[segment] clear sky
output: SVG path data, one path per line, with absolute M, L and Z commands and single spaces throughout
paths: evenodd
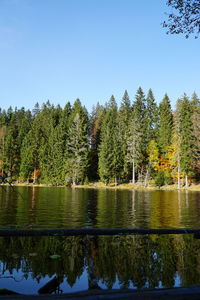
M 42 103 L 48 100 L 55 105 L 59 104 L 63 107 L 67 101 L 73 102 L 78 97 L 89 110 L 98 101 L 103 104 L 114 94 L 119 104 L 126 88 L 133 101 L 137 87 L 141 86 L 145 92 L 152 87 L 157 103 L 161 101 L 165 92 L 167 92 L 173 105 L 178 97 L 182 96 L 185 91 L 189 96 L 195 90 L 200 97 L 200 39 L 191 38 L 186 39 L 182 36 L 174 36 L 166 35 L 166 30 L 162 28 L 161 23 L 165 18 L 165 12 L 170 11 L 163 0 L 0 0 L 0 107 L 7 109 L 10 105 L 32 109 L 36 102 Z

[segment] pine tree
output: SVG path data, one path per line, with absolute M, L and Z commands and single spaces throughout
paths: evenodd
M 47 140 L 48 135 L 45 131 L 49 124 L 49 117 L 48 112 L 50 111 L 45 111 L 46 107 L 47 106 L 43 105 L 43 110 L 38 111 L 38 113 L 34 115 L 34 119 L 31 124 L 31 128 L 24 140 L 21 149 L 21 157 L 20 174 L 20 178 L 24 180 L 28 179 L 32 172 L 34 173 L 33 178 L 33 183 L 37 182 L 36 181 L 36 170 L 43 167 L 43 171 L 45 168 L 44 159 L 46 159 L 43 148 L 49 147 L 45 143 Z M 27 170 L 25 169 L 27 165 Z M 46 117 L 43 116 L 46 115 Z
M 193 168 L 197 176 L 197 179 L 199 179 L 200 169 L 200 100 L 197 95 L 196 93 L 193 93 L 191 100 L 192 110 L 192 118 L 193 128 L 193 132 L 195 139 L 195 159 L 193 163 Z
M 19 129 L 17 125 L 17 111 L 13 112 L 10 108 L 9 111 L 12 111 L 11 113 L 9 112 L 9 123 L 7 129 L 7 133 L 5 139 L 5 145 L 4 149 L 5 157 L 5 169 L 9 176 L 16 175 L 18 171 L 19 161 L 20 157 L 19 156 L 19 147 L 17 143 L 18 131 Z
M 146 100 L 147 106 L 147 139 L 148 143 L 149 141 L 154 139 L 157 137 L 158 123 L 158 109 L 153 93 L 151 89 L 149 89 Z
M 62 116 L 62 110 L 60 106 L 55 107 L 50 105 L 49 107 L 44 108 L 48 110 L 48 120 L 49 124 L 47 128 L 45 133 L 46 137 L 43 141 L 44 145 L 41 145 L 40 158 L 40 165 L 42 173 L 42 177 L 43 181 L 45 181 L 55 185 L 59 185 L 64 183 L 63 161 L 64 151 L 64 134 L 62 121 L 63 123 Z
M 191 168 L 191 165 L 194 160 L 195 142 L 195 141 L 193 133 L 192 112 L 192 106 L 187 96 L 184 94 L 183 98 L 178 100 L 177 103 L 177 115 L 179 124 L 180 132 L 180 141 L 181 139 L 180 148 L 180 162 L 181 170 L 186 173 L 184 174 L 186 175 L 185 182 L 186 187 L 188 187 L 188 175 Z
M 116 185 L 118 179 L 120 175 L 121 163 L 121 150 L 119 138 L 118 133 L 118 122 L 117 105 L 114 96 L 112 96 L 108 104 L 102 126 L 101 137 L 101 143 L 99 147 L 99 171 L 100 179 L 107 184 L 114 178 Z
M 131 115 L 131 106 L 129 96 L 127 91 L 125 91 L 119 111 L 119 119 L 118 117 L 119 122 L 118 127 L 119 125 L 119 138 L 121 146 L 121 162 L 122 168 L 120 172 L 123 179 L 127 179 L 129 174 L 129 163 L 127 159 L 128 147 L 129 128 L 129 124 Z
M 63 160 L 64 156 L 64 151 L 63 147 L 64 141 L 63 136 L 64 136 L 62 128 L 63 127 L 58 124 L 56 127 L 52 127 L 51 130 L 48 140 L 48 144 L 47 161 L 46 169 L 47 181 L 52 184 L 55 185 L 60 185 L 64 184 Z
M 33 146 L 34 146 L 33 140 L 32 137 L 32 132 L 30 131 L 26 136 L 23 141 L 20 154 L 21 156 L 20 172 L 19 175 L 20 179 L 24 181 L 27 180 L 29 180 L 31 173 L 34 169 L 36 166 L 35 155 Z
M 171 142 L 171 138 L 173 126 L 173 117 L 170 102 L 169 98 L 166 93 L 159 107 L 159 128 L 158 143 L 160 150 L 162 154 L 165 154 Z
M 97 104 L 93 109 L 90 118 L 90 140 L 89 159 L 89 163 L 88 176 L 90 180 L 96 180 L 99 178 L 98 173 L 98 157 L 99 151 L 100 139 L 102 123 L 105 111 L 104 107 L 97 103 Z
M 68 135 L 66 152 L 65 173 L 66 182 L 74 185 L 83 182 L 85 177 L 87 176 L 88 158 L 89 139 L 88 130 L 88 118 L 86 109 L 82 107 L 79 99 L 77 99 L 74 104 L 70 118 L 70 125 Z
M 147 147 L 147 126 L 148 122 L 147 117 L 147 112 L 146 101 L 144 93 L 141 87 L 138 88 L 133 106 L 133 117 L 134 121 L 136 124 L 131 126 L 136 126 L 134 127 L 138 129 L 131 129 L 136 133 L 136 135 L 138 138 L 137 145 L 136 149 L 137 149 L 137 164 L 138 177 L 142 180 L 143 173 L 146 172 L 146 175 L 148 171 L 146 163 L 147 155 L 146 151 Z M 133 138 L 132 140 L 136 139 L 132 137 Z M 137 134 L 136 131 L 137 130 Z
M 5 141 L 7 129 L 6 118 L 6 112 L 0 110 L 0 171 L 2 176 L 4 175 L 5 161 Z
M 141 161 L 143 160 L 142 145 L 142 133 L 139 120 L 137 115 L 133 112 L 129 124 L 129 131 L 127 145 L 128 143 L 127 154 L 127 160 L 130 164 L 132 169 L 132 183 L 135 184 L 136 180 L 136 178 L 135 173 L 140 169 L 141 165 Z

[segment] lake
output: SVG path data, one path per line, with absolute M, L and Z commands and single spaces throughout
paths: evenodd
M 143 236 L 137 235 L 128 236 L 94 237 L 90 236 L 82 237 L 36 237 L 0 238 L 0 287 L 6 289 L 20 293 L 27 294 L 71 292 L 96 288 L 108 289 L 117 288 L 173 287 L 200 284 L 200 241 L 192 235 L 147 235 Z M 81 227 L 116 228 L 200 228 L 200 192 L 178 191 L 138 191 L 99 189 L 79 189 L 44 187 L 9 187 L 5 186 L 0 188 L 0 228 L 77 228 Z

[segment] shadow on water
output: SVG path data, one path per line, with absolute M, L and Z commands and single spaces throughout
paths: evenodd
M 0 278 L 1 288 L 15 292 L 25 294 L 38 294 L 71 292 L 90 289 L 107 289 L 118 288 L 122 289 L 131 288 L 153 288 L 186 286 L 200 284 L 200 261 L 199 252 L 200 240 L 195 239 L 192 235 L 181 235 L 177 236 L 167 235 L 155 236 L 157 235 L 145 236 L 133 235 L 135 236 L 93 237 L 89 236 L 85 237 L 36 237 L 0 238 L 0 245 L 1 249 L 0 258 Z

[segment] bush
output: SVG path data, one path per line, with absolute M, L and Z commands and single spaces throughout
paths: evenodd
M 163 171 L 159 171 L 155 179 L 155 183 L 157 187 L 158 185 L 160 187 L 164 185 L 165 183 L 165 179 L 164 172 Z
M 169 185 L 173 184 L 173 180 L 171 174 L 168 172 L 166 172 L 165 175 L 165 182 L 168 186 Z
M 84 180 L 84 183 L 82 184 L 87 185 L 89 184 L 89 180 L 87 175 Z

